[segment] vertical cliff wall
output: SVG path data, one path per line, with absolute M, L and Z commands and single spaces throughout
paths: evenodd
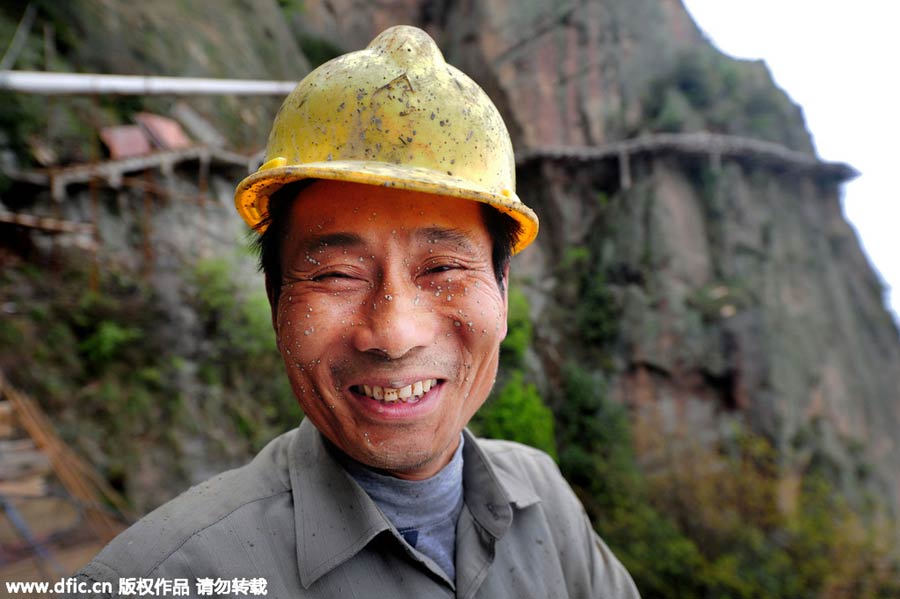
M 282 13 L 275 2 L 254 2 L 251 20 L 247 2 L 195 3 L 183 6 L 81 0 L 44 11 L 57 21 L 59 69 L 76 65 L 83 71 L 300 79 L 312 65 L 340 52 L 361 48 L 385 27 L 402 22 L 422 26 L 434 36 L 450 61 L 472 75 L 498 103 L 513 136 L 519 160 L 519 194 L 541 216 L 542 232 L 535 244 L 515 260 L 515 280 L 529 298 L 535 340 L 527 356 L 529 374 L 555 409 L 566 404 L 561 390 L 566 364 L 577 360 L 605 380 L 613 398 L 634 408 L 638 447 L 648 468 L 654 464 L 660 436 L 717 439 L 737 420 L 772 438 L 787 469 L 801 471 L 814 465 L 829 470 L 850 494 L 872 491 L 900 510 L 900 448 L 894 438 L 900 426 L 900 341 L 882 302 L 882 291 L 839 207 L 839 183 L 848 170 L 816 163 L 800 109 L 776 88 L 762 63 L 734 61 L 719 54 L 705 41 L 678 0 L 496 0 L 399 0 L 389 3 L 348 0 L 304 0 L 301 8 Z M 235 145 L 261 144 L 277 105 L 245 106 L 234 97 L 195 106 L 227 132 Z M 190 209 L 173 203 L 154 212 L 160 290 L 170 288 L 179 243 L 191 254 Z M 105 252 L 133 251 L 140 227 L 107 195 L 102 203 Z M 210 221 L 209 254 L 233 244 L 241 223 L 227 210 L 228 182 L 217 181 L 218 212 Z M 102 102 L 96 125 L 111 124 L 130 111 L 128 102 Z M 87 190 L 79 191 L 65 215 L 86 218 L 90 210 Z M 8 209 L 33 208 L 47 197 L 3 196 Z M 14 145 L 47 128 L 44 123 L 11 135 Z M 153 476 L 131 481 L 136 494 L 158 485 Z M 23 55 L 25 66 L 42 67 L 39 49 Z M 185 329 L 202 336 L 202 325 L 183 313 Z M 760 140 L 778 145 L 750 151 L 741 140 Z M 176 172 L 185 195 L 196 175 Z M 694 132 L 721 135 L 705 142 L 679 136 Z M 640 147 L 613 145 L 633 139 L 658 140 Z M 174 310 L 181 296 L 163 294 L 163 305 Z M 3 9 L 7 23 L 14 23 L 12 9 Z M 249 407 L 235 410 L 242 423 Z
M 851 495 L 872 492 L 900 509 L 900 449 L 895 440 L 900 424 L 900 343 L 897 330 L 883 306 L 882 290 L 839 206 L 841 169 L 799 168 L 796 163 L 718 152 L 647 151 L 629 158 L 625 180 L 622 160 L 576 160 L 579 149 L 652 134 L 700 131 L 772 142 L 815 160 L 801 112 L 773 83 L 763 63 L 730 60 L 708 45 L 678 0 L 525 2 L 407 1 L 383 7 L 344 0 L 309 1 L 294 23 L 297 30 L 322 32 L 351 48 L 361 47 L 387 24 L 402 22 L 423 26 L 437 39 L 449 61 L 469 72 L 492 95 L 505 115 L 521 158 L 518 192 L 543 220 L 539 241 L 516 260 L 516 275 L 530 299 L 537 341 L 530 365 L 546 396 L 558 405 L 566 400 L 559 392 L 564 363 L 578 358 L 604 373 L 617 400 L 634 406 L 637 419 L 652 423 L 657 433 L 716 438 L 735 417 L 775 440 L 787 471 L 817 467 L 827 468 Z M 655 444 L 638 435 L 647 463 L 652 463 Z M 607 316 L 606 320 L 577 316 L 580 309 Z M 539 157 L 553 146 L 556 158 Z

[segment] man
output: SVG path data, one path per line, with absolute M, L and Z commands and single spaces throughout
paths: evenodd
M 508 260 L 537 236 L 538 218 L 515 196 L 513 155 L 509 136 L 496 108 L 472 80 L 446 63 L 432 40 L 419 29 L 397 26 L 382 33 L 364 50 L 337 58 L 308 75 L 282 105 L 269 138 L 266 163 L 237 187 L 236 206 L 248 224 L 260 233 L 259 246 L 279 349 L 295 394 L 307 417 L 298 429 L 276 438 L 248 465 L 201 484 L 152 513 L 116 539 L 79 573 L 79 582 L 186 579 L 191 594 L 250 594 L 250 580 L 271 597 L 638 597 L 629 575 L 595 534 L 581 506 L 548 455 L 514 443 L 476 440 L 463 428 L 489 395 L 497 372 L 499 347 L 506 333 Z

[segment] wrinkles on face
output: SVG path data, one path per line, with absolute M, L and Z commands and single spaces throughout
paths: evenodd
M 283 244 L 284 284 L 275 320 L 280 349 L 295 393 L 306 414 L 332 442 L 360 462 L 415 477 L 436 467 L 455 450 L 459 432 L 486 398 L 496 375 L 499 345 L 506 331 L 506 301 L 496 282 L 491 263 L 491 245 L 478 206 L 473 202 L 343 183 L 318 182 L 301 194 L 292 209 L 289 233 Z M 366 385 L 399 389 L 432 378 L 437 386 L 406 406 L 361 392 Z

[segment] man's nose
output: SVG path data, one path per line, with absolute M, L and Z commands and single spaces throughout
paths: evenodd
M 437 330 L 437 316 L 427 308 L 421 300 L 424 295 L 414 284 L 407 282 L 400 284 L 384 284 L 376 286 L 372 300 L 366 305 L 364 324 L 355 328 L 354 345 L 358 351 L 376 353 L 391 359 L 400 359 L 418 347 L 424 347 L 432 343 Z

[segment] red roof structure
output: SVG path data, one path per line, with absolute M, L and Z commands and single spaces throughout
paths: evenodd
M 188 137 L 178 122 L 172 119 L 151 113 L 143 112 L 135 115 L 135 119 L 147 132 L 154 145 L 163 150 L 172 150 L 185 149 L 193 146 L 194 142 Z
M 115 160 L 149 154 L 152 150 L 150 140 L 142 127 L 138 125 L 121 125 L 101 128 L 99 136 L 109 150 L 110 157 Z

